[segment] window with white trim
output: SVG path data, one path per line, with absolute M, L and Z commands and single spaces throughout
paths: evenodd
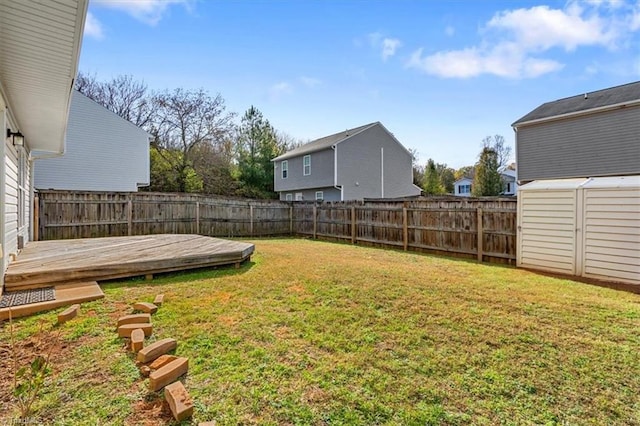
M 311 173 L 311 160 L 310 155 L 305 155 L 303 158 L 303 175 L 306 176 L 310 175 Z
M 471 185 L 469 184 L 465 184 L 467 185 L 459 185 L 459 194 L 470 194 L 471 192 Z
M 281 163 L 282 175 L 282 179 L 287 179 L 288 175 L 288 162 L 287 160 L 283 160 Z
M 289 193 L 285 195 L 285 200 L 288 201 L 293 201 L 293 194 Z
M 301 193 L 296 193 L 295 196 L 295 200 L 298 201 L 303 201 L 303 193 L 299 192 Z
M 316 191 L 315 193 L 315 197 L 316 201 L 323 201 L 323 191 Z

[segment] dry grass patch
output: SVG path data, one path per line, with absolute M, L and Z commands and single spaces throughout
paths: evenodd
M 106 300 L 85 305 L 97 314 L 91 318 L 84 314 L 62 327 L 68 343 L 89 338 L 89 345 L 70 345 L 68 358 L 47 385 L 47 395 L 36 408 L 41 419 L 55 418 L 65 425 L 80 419 L 89 423 L 135 424 L 136 418 L 144 418 L 144 407 L 158 411 L 160 395 L 147 394 L 132 360 L 113 333 L 114 318 L 126 311 L 127 303 L 139 300 L 152 301 L 157 293 L 165 293 L 165 303 L 153 317 L 155 337 L 178 339 L 177 355 L 190 358 L 190 370 L 185 383 L 196 404 L 196 421 L 217 420 L 218 424 L 538 424 L 640 424 L 640 336 L 640 296 L 539 275 L 525 271 L 444 258 L 311 241 L 287 239 L 257 241 L 254 262 L 239 269 L 223 269 L 162 277 L 150 283 L 137 280 L 104 285 Z M 52 313 L 16 322 L 19 334 L 28 340 L 38 318 L 55 318 Z

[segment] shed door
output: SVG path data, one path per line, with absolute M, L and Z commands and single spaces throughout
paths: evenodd
M 519 192 L 518 209 L 518 247 L 517 266 L 567 274 L 575 275 L 576 266 L 576 190 L 524 190 Z
M 584 257 L 582 275 L 590 277 L 640 284 L 640 192 L 639 188 L 588 189 L 584 188 L 584 234 L 583 249 Z

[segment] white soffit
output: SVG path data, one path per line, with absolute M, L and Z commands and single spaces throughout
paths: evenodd
M 9 112 L 16 122 L 19 130 L 25 135 L 26 143 L 31 150 L 63 152 L 68 113 L 73 82 L 77 73 L 81 41 L 88 4 L 88 0 L 0 0 L 0 88 L 5 96 L 9 107 Z

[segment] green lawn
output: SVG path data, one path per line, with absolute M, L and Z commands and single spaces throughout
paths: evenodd
M 215 419 L 218 424 L 395 424 L 399 425 L 452 424 L 555 424 L 640 425 L 640 296 L 536 274 L 511 268 L 439 257 L 304 240 L 258 240 L 252 262 L 237 270 L 231 268 L 165 276 L 150 282 L 135 280 L 104 285 L 106 299 L 83 305 L 81 316 L 62 326 L 64 349 L 54 357 L 53 370 L 34 416 L 48 424 L 172 424 L 171 418 L 160 409 L 162 393 L 149 394 L 134 362 L 114 333 L 115 318 L 130 312 L 129 305 L 136 301 L 152 301 L 156 294 L 165 293 L 165 303 L 153 318 L 155 339 L 170 337 L 178 339 L 177 355 L 189 357 L 190 371 L 184 382 L 195 401 L 194 423 Z M 16 334 L 25 352 L 42 319 L 51 325 L 56 318 L 54 312 L 15 321 Z M 4 376 L 8 371 L 8 329 L 5 324 L 0 333 Z M 0 391 L 0 402 L 7 408 L 7 380 Z

